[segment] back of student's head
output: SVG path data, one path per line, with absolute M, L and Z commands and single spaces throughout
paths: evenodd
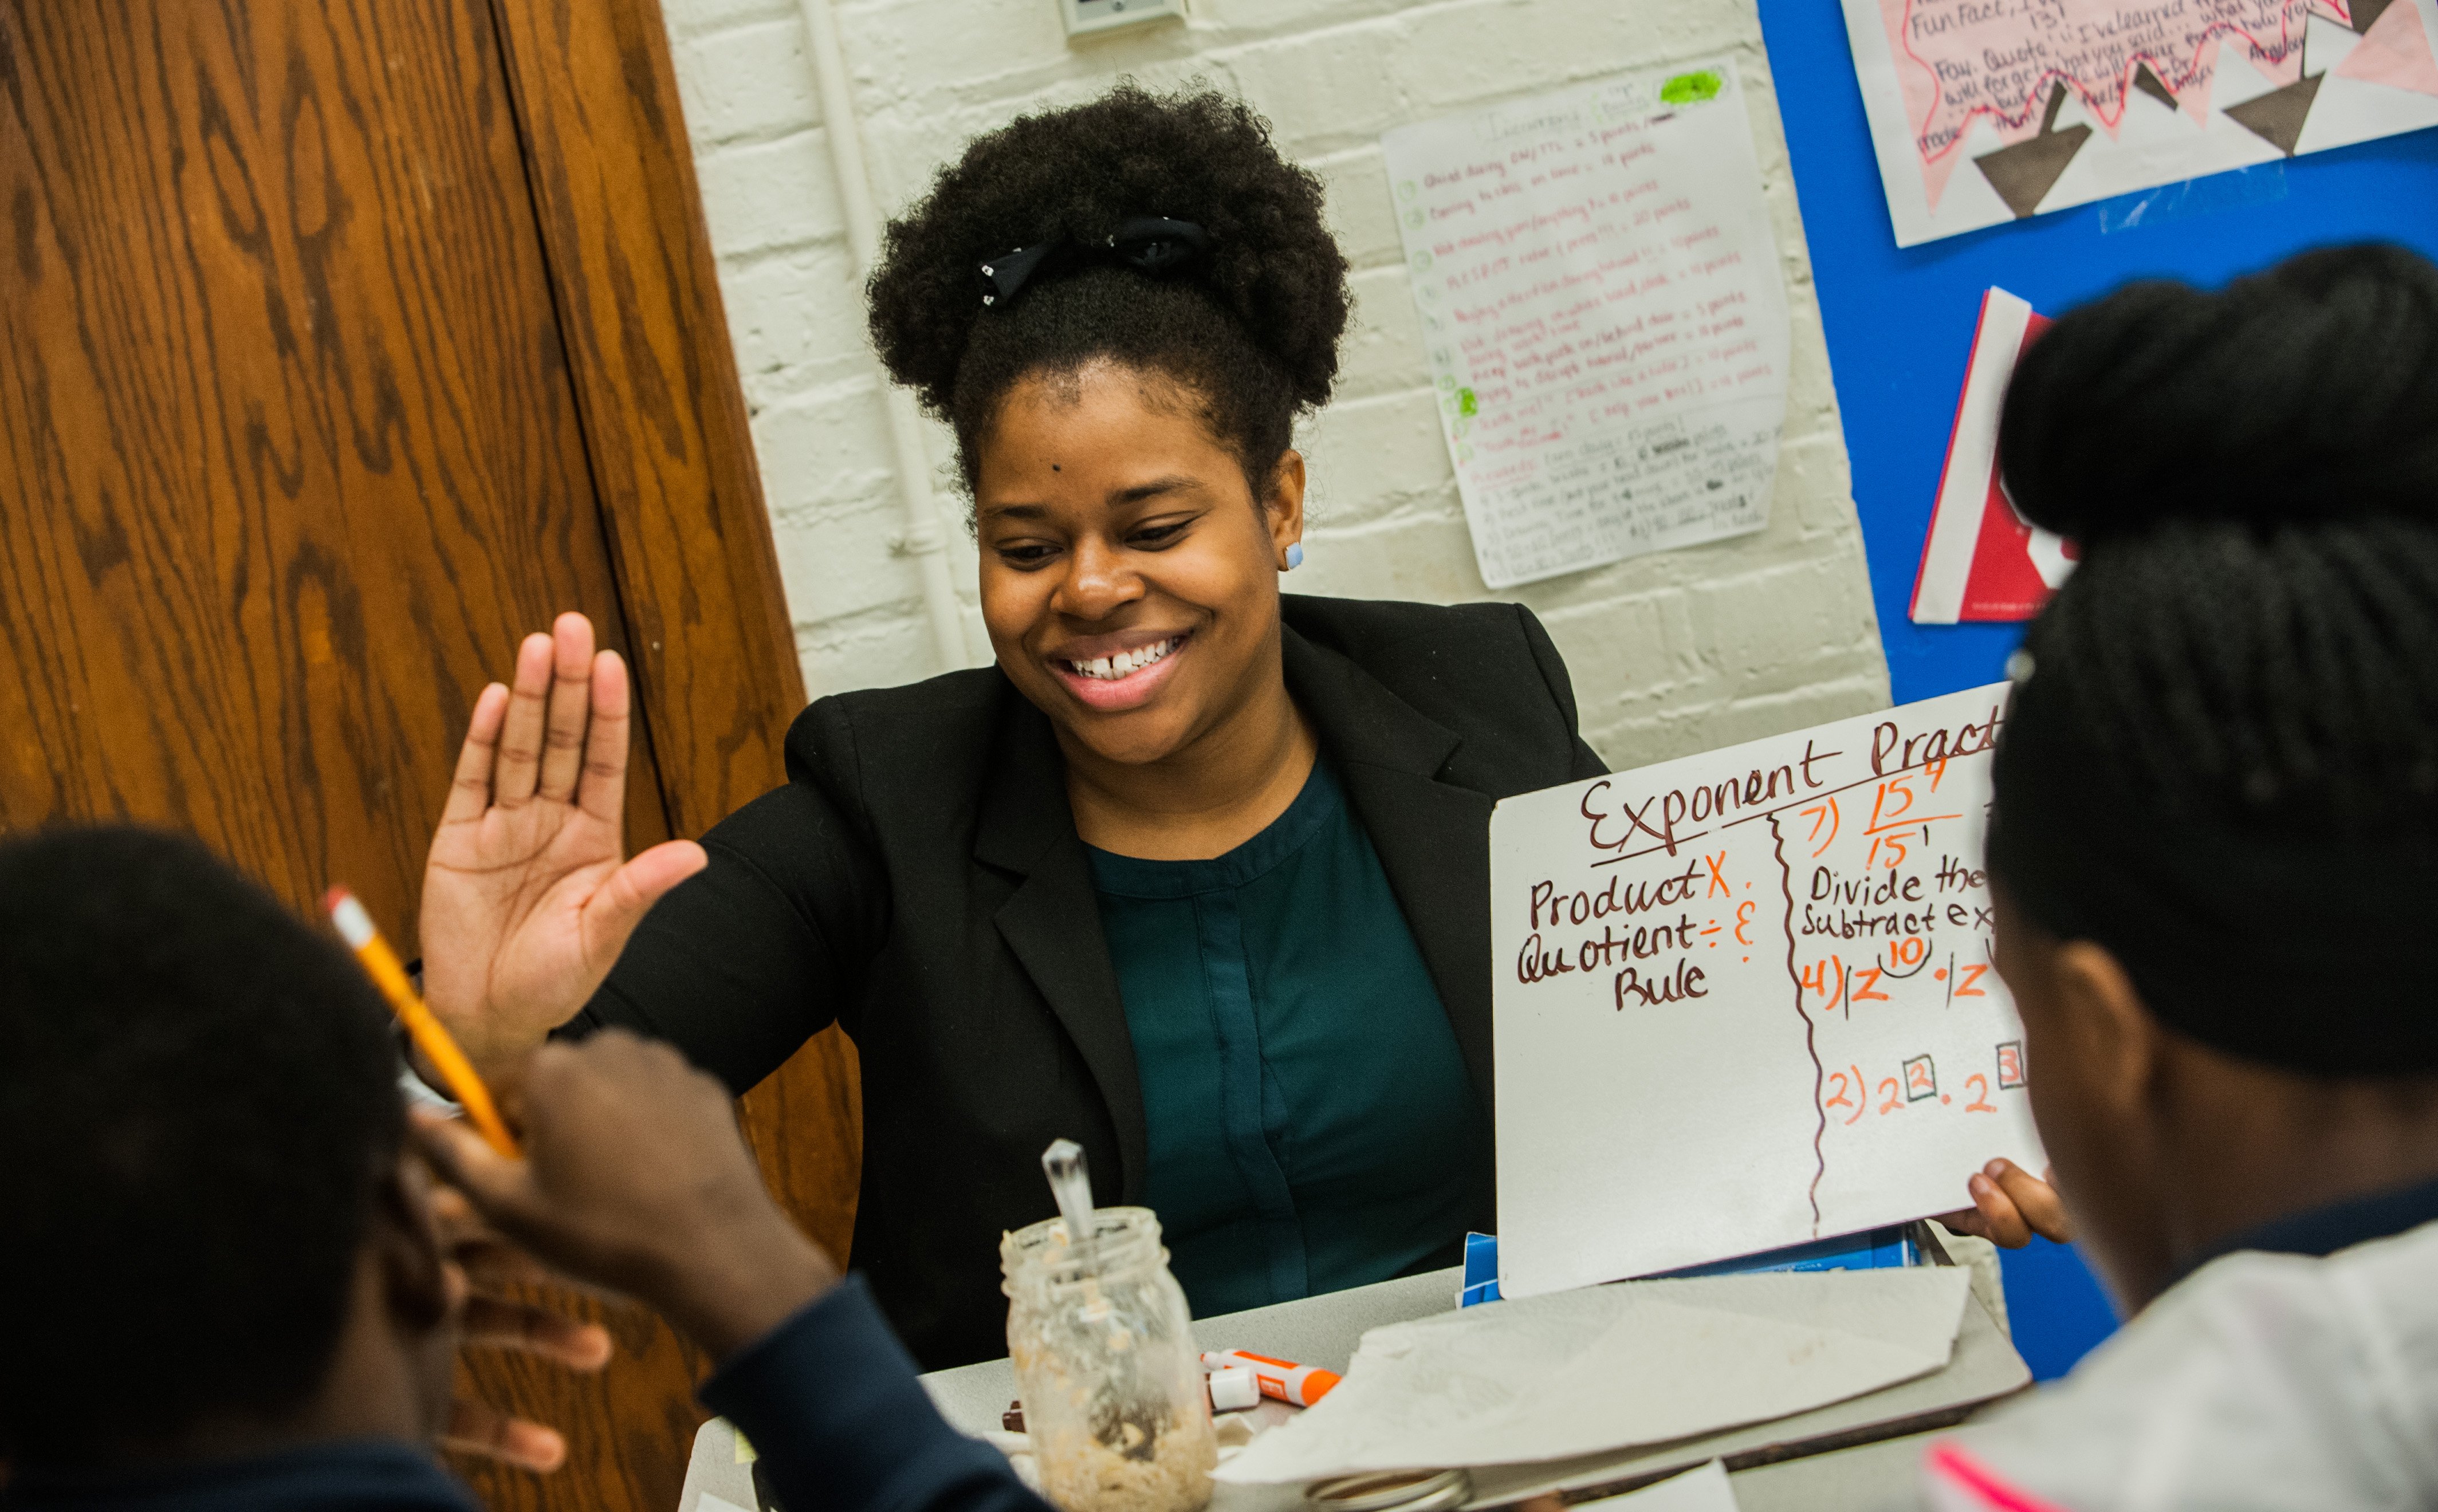
M 2151 1011 L 2182 1033 L 2252 1062 L 2324 1076 L 2438 1073 L 2438 268 L 2394 247 L 2356 247 L 2310 253 L 2214 293 L 2168 283 L 2138 283 L 2064 316 L 2027 351 L 2005 405 L 2000 453 L 2009 493 L 2027 519 L 2078 540 L 2083 562 L 2031 629 L 1996 764 L 1992 869 L 2029 920 L 2059 938 L 2094 940 L 2119 958 Z
M 343 948 L 191 840 L 131 828 L 60 829 L 0 842 L 0 1460 L 24 1465 L 95 1462 L 175 1440 L 208 1418 L 273 1416 L 301 1404 L 321 1383 L 334 1352 L 377 1180 L 396 1164 L 403 1126 L 382 1003 Z

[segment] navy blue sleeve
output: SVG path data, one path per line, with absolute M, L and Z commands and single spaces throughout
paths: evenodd
M 858 1275 L 843 1282 L 729 1358 L 699 1391 L 706 1405 L 740 1429 L 759 1455 L 766 1477 L 787 1512 L 1052 1512 L 1018 1480 L 999 1450 L 958 1433 L 942 1417 L 918 1380 L 914 1361 L 891 1330 Z

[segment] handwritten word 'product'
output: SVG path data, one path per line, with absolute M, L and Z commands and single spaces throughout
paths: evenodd
M 1492 859 L 1500 1284 L 1507 1298 L 1695 1265 L 1913 1220 L 1967 1205 L 1966 1179 L 1997 1155 L 2037 1171 L 2045 1165 L 2029 1116 L 2021 1029 L 1991 958 L 1992 903 L 1983 857 L 1990 755 L 2004 722 L 2004 684 L 1501 801 L 1492 819 Z
M 1483 579 L 1496 589 L 1635 555 L 1759 530 L 1765 525 L 1786 396 L 1788 310 L 1742 89 L 1732 60 L 1722 59 L 1560 92 L 1485 112 L 1390 131 L 1382 140 L 1440 417 Z

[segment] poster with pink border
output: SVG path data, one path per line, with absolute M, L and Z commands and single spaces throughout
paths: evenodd
M 2438 0 L 1844 0 L 1844 11 L 1898 244 L 1907 246 L 2110 197 L 2438 125 Z

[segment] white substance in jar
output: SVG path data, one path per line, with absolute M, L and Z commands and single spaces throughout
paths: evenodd
M 1206 1414 L 1198 1421 L 1179 1413 L 1148 1446 L 1142 1429 L 1133 1421 L 1120 1424 L 1119 1444 L 1112 1445 L 1081 1429 L 1066 1429 L 1048 1440 L 1035 1436 L 1035 1450 L 1046 1496 L 1066 1512 L 1197 1512 L 1209 1503 L 1212 1492 L 1210 1473 L 1216 1455 L 1216 1442 Z
M 1167 1267 L 1155 1216 L 1140 1207 L 1097 1210 L 1092 1261 L 1088 1268 L 1069 1249 L 1063 1222 L 1054 1219 L 1005 1237 L 1002 1243 L 1010 1351 L 1044 1494 L 1064 1512 L 1199 1512 L 1210 1500 L 1218 1443 L 1184 1296 Z

